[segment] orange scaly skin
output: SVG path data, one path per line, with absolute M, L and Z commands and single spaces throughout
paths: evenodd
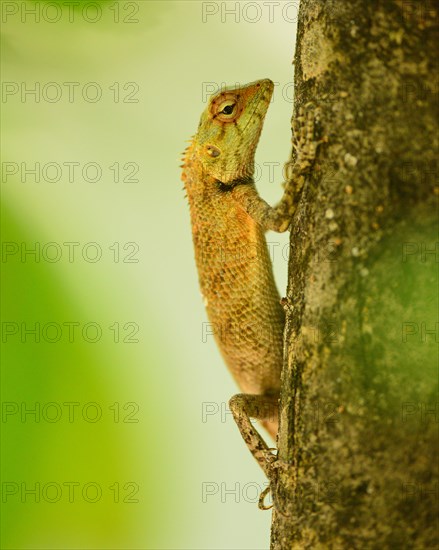
M 277 432 L 277 412 L 283 354 L 284 314 L 274 280 L 271 263 L 264 234 L 265 230 L 285 231 L 289 226 L 304 179 L 303 174 L 313 160 L 317 145 L 303 152 L 299 149 L 312 134 L 311 124 L 301 142 L 297 142 L 298 160 L 294 166 L 291 179 L 286 185 L 284 195 L 279 205 L 273 208 L 259 197 L 253 181 L 255 151 L 274 87 L 270 80 L 265 79 L 237 88 L 228 88 L 212 97 L 201 118 L 197 133 L 185 152 L 182 177 L 189 201 L 194 246 L 200 286 L 212 331 L 224 359 L 235 380 L 244 393 L 236 396 L 230 402 L 230 408 L 245 440 L 255 458 L 269 477 L 274 456 L 250 422 L 249 417 L 261 418 L 273 439 Z

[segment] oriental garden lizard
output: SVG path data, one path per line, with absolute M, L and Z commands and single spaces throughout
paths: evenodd
M 314 122 L 317 112 L 308 104 L 292 122 L 293 130 L 293 146 L 296 151 L 296 160 L 285 184 L 283 197 L 277 206 L 271 207 L 259 196 L 253 180 L 255 152 L 274 87 L 272 80 L 263 79 L 241 87 L 227 88 L 211 97 L 208 105 L 201 117 L 197 133 L 184 153 L 182 177 L 189 202 L 195 256 L 202 296 L 218 347 L 242 393 L 231 398 L 229 405 L 235 420 L 248 447 L 271 481 L 277 458 L 252 424 L 250 418 L 259 419 L 272 437 L 276 437 L 278 426 L 278 404 L 283 356 L 283 336 L 285 317 L 273 276 L 272 267 L 264 234 L 267 229 L 282 232 L 290 227 L 306 174 L 314 160 L 319 142 L 314 140 Z

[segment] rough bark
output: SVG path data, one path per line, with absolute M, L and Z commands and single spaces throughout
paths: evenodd
M 438 126 L 438 2 L 310 0 L 301 1 L 295 65 L 296 106 L 312 100 L 321 109 L 321 133 L 329 139 L 320 149 L 313 175 L 307 181 L 292 231 L 287 302 L 286 356 L 282 379 L 278 480 L 273 490 L 274 504 L 271 549 L 419 549 L 439 547 L 438 500 L 438 262 L 437 158 Z

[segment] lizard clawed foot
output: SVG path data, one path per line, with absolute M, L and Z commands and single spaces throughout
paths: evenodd
M 261 493 L 258 500 L 258 508 L 264 511 L 268 510 L 274 507 L 276 511 L 280 514 L 285 517 L 290 517 L 290 515 L 282 511 L 278 505 L 276 501 L 272 487 L 272 482 L 270 482 L 270 485 L 265 488 Z M 273 503 L 267 506 L 264 502 L 266 497 L 271 492 L 273 496 Z
M 278 461 L 277 454 L 277 449 L 275 448 L 267 448 L 263 451 L 263 456 L 266 462 L 266 470 L 264 469 L 268 475 L 275 470 L 277 461 Z
M 277 458 L 270 463 L 271 472 L 269 485 L 262 491 L 259 497 L 258 504 L 258 508 L 261 510 L 268 510 L 274 507 L 275 511 L 285 517 L 290 517 L 290 515 L 282 511 L 279 505 L 279 501 L 277 497 L 277 482 L 278 472 L 279 468 L 284 468 L 288 466 Z M 272 493 L 273 503 L 267 506 L 264 501 L 268 494 Z M 269 451 L 278 449 L 268 449 Z
M 313 103 L 309 102 L 304 106 L 300 106 L 298 110 L 298 116 L 292 119 L 292 129 L 293 133 L 292 144 L 297 153 L 297 162 L 305 165 L 312 162 L 315 158 L 318 145 L 325 140 L 315 140 L 315 129 L 319 121 L 320 113 L 320 109 L 316 107 Z

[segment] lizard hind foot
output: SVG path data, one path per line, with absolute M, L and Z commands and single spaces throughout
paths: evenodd
M 274 507 L 277 513 L 278 513 L 285 517 L 290 517 L 290 515 L 282 511 L 276 503 L 276 500 L 272 488 L 272 483 L 270 483 L 261 493 L 258 500 L 258 509 L 265 511 L 271 509 Z M 273 503 L 269 505 L 265 505 L 265 500 L 266 496 L 272 492 L 273 498 Z

